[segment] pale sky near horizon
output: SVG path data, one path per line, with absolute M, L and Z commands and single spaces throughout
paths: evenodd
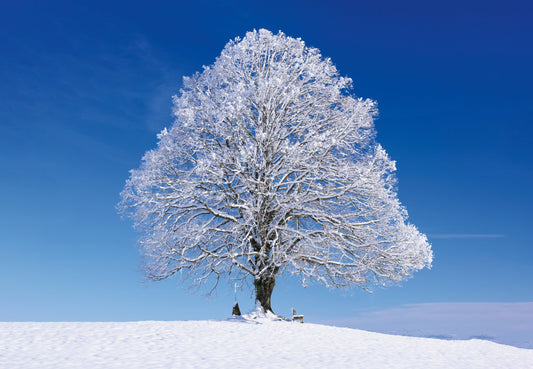
M 210 299 L 181 287 L 178 279 L 144 284 L 135 243 L 137 237 L 128 220 L 121 220 L 114 207 L 130 170 L 137 167 L 144 152 L 154 147 L 158 131 L 171 124 L 171 96 L 179 92 L 181 80 L 213 62 L 228 41 L 253 29 L 266 28 L 300 38 L 333 60 L 341 74 L 353 78 L 355 95 L 378 101 L 380 113 L 376 123 L 378 140 L 397 163 L 400 201 L 407 207 L 411 222 L 427 235 L 435 253 L 434 268 L 417 273 L 400 287 L 393 287 L 370 294 L 362 291 L 334 291 L 316 285 L 303 290 L 295 279 L 279 279 L 273 297 L 273 309 L 287 315 L 291 306 L 317 321 L 349 321 L 363 312 L 388 310 L 411 304 L 446 303 L 533 303 L 531 233 L 533 197 L 533 126 L 532 122 L 533 48 L 532 6 L 528 2 L 452 1 L 435 4 L 430 2 L 276 1 L 258 3 L 250 1 L 218 1 L 92 2 L 34 1 L 0 1 L 0 321 L 103 321 L 215 319 L 229 316 L 233 298 L 232 286 L 226 284 Z M 236 295 L 244 309 L 253 307 L 251 293 L 245 290 Z

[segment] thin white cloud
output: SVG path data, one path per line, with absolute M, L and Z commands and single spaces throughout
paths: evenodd
M 388 309 L 360 313 L 354 316 L 332 321 L 322 322 L 329 324 L 385 333 L 451 339 L 468 339 L 477 338 L 520 347 L 533 349 L 533 302 L 511 303 L 462 303 L 449 302 L 445 303 L 431 303 L 404 305 Z
M 171 126 L 174 119 L 172 112 L 172 96 L 179 93 L 183 76 L 180 72 L 159 58 L 148 38 L 143 35 L 137 35 L 132 41 L 128 48 L 138 59 L 142 61 L 144 66 L 153 76 L 154 83 L 141 99 L 146 102 L 147 113 L 145 118 L 146 128 L 153 132 L 158 132 L 165 127 Z
M 448 234 L 432 234 L 428 235 L 429 238 L 440 239 L 490 239 L 503 238 L 506 236 L 502 234 L 456 234 L 450 233 Z

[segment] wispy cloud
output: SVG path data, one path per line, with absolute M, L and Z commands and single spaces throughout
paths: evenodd
M 445 303 L 431 303 L 404 305 L 388 309 L 360 313 L 354 316 L 334 321 L 322 322 L 329 324 L 385 333 L 448 339 L 485 339 L 500 343 L 527 348 L 533 348 L 533 302 L 511 303 L 464 303 L 449 302 Z
M 502 234 L 459 234 L 449 233 L 447 234 L 432 234 L 428 235 L 429 238 L 440 239 L 488 239 L 503 238 L 506 236 Z

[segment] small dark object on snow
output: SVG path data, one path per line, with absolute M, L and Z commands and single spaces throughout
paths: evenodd
M 236 316 L 240 316 L 241 314 L 239 306 L 237 301 L 235 301 L 233 307 L 232 315 Z
M 297 315 L 295 310 L 296 309 L 292 308 L 292 321 L 300 321 L 298 322 L 303 323 L 304 321 L 303 322 L 304 315 Z

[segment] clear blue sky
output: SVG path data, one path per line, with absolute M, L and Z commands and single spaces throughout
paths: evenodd
M 295 280 L 279 279 L 273 298 L 273 310 L 286 315 L 292 305 L 315 321 L 349 319 L 360 312 L 395 308 L 408 304 L 441 303 L 504 303 L 533 302 L 533 249 L 531 240 L 533 195 L 533 46 L 532 8 L 529 2 L 409 1 L 285 1 L 180 1 L 156 2 L 139 1 L 117 2 L 1 1 L 0 13 L 0 321 L 84 320 L 97 321 L 211 319 L 229 316 L 234 292 L 226 285 L 208 301 L 200 294 L 180 287 L 178 280 L 144 284 L 131 223 L 121 220 L 114 209 L 130 169 L 137 167 L 144 152 L 154 147 L 157 133 L 171 122 L 171 96 L 179 91 L 182 79 L 214 61 L 228 40 L 255 28 L 266 28 L 300 38 L 332 59 L 342 74 L 353 78 L 356 95 L 377 100 L 381 112 L 376 124 L 379 141 L 398 164 L 399 198 L 408 209 L 411 221 L 427 234 L 435 252 L 434 268 L 417 273 L 400 287 L 394 287 L 371 294 L 360 291 L 336 291 L 314 286 L 303 290 Z M 241 291 L 237 296 L 244 311 L 252 307 L 252 295 Z

